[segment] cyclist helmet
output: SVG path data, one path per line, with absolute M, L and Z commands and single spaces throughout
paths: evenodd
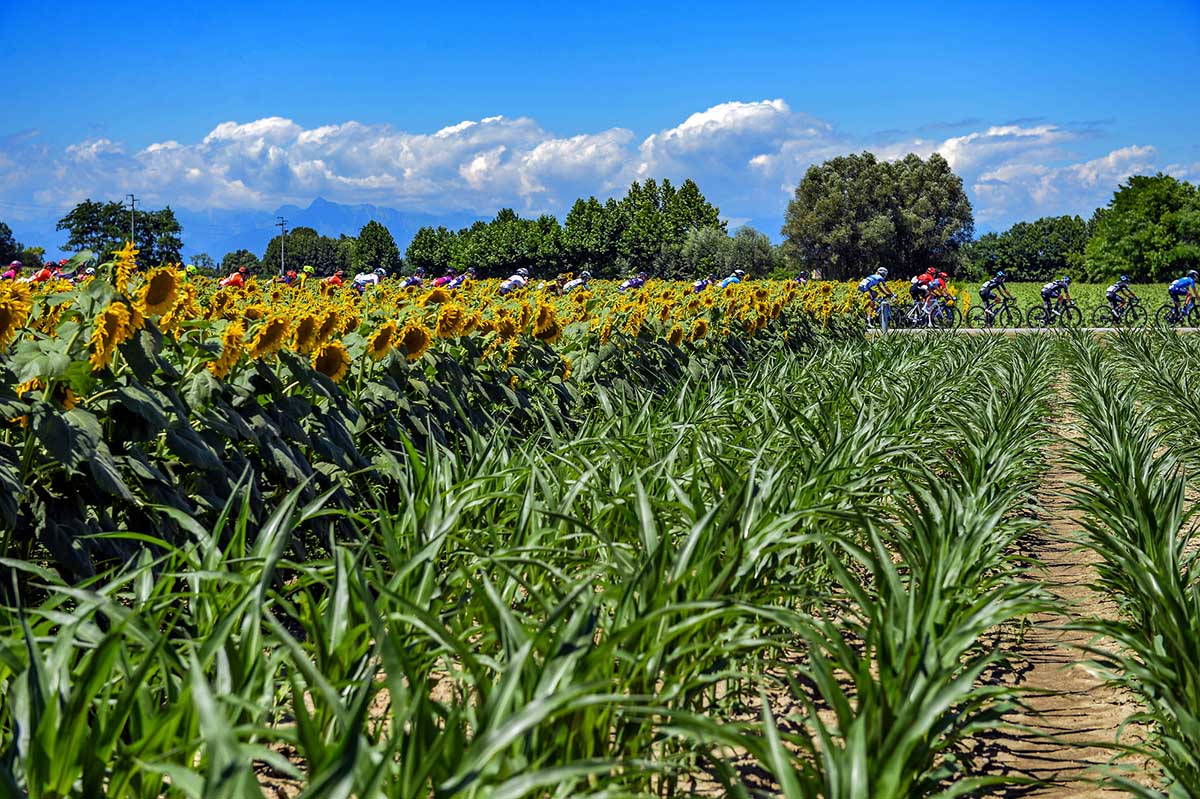
M 1197 270 L 1189 270 L 1187 274 L 1190 277 L 1194 279 L 1200 277 L 1200 273 L 1197 272 Z
M 94 275 L 95 273 L 95 269 L 91 267 L 89 267 L 85 269 L 85 274 L 88 275 Z
M 807 278 L 810 276 L 810 272 L 807 270 L 803 270 L 798 274 L 802 277 Z
M 995 277 L 1000 278 L 1006 277 L 1005 276 L 1005 274 L 1003 270 L 998 270 L 995 275 Z
M 419 275 L 424 275 L 426 270 L 423 266 L 417 266 L 415 270 L 414 269 L 414 274 Z
M 248 271 L 246 266 L 242 265 L 243 266 L 239 266 L 238 271 L 239 273 L 244 274 Z
M 1068 276 L 1066 276 L 1062 278 L 1062 282 L 1067 285 L 1070 285 L 1072 279 Z
M 641 271 L 643 272 L 639 272 L 637 276 L 643 280 L 648 278 L 649 276 L 647 272 Z
M 745 271 L 740 269 L 738 269 L 734 271 L 734 275 L 740 278 L 745 276 Z
M 591 278 L 591 274 L 588 270 L 581 271 L 580 278 L 583 280 L 588 280 Z
M 315 272 L 315 268 L 311 265 L 306 265 L 302 267 L 302 271 L 307 274 L 312 274 Z
M 377 267 L 374 271 L 375 274 L 381 276 L 381 277 L 386 276 L 386 270 L 381 267 Z
M 878 268 L 876 273 L 881 277 L 886 278 L 888 274 L 888 270 L 884 267 Z
M 926 270 L 926 274 L 931 275 L 936 275 L 937 271 L 935 267 L 930 267 Z
M 185 269 L 186 273 L 193 274 L 197 272 L 197 267 L 193 264 L 188 264 Z
M 1127 283 L 1131 282 L 1130 276 L 1126 275 L 1121 275 L 1119 279 L 1119 282 L 1123 283 Z
M 23 263 L 17 260 L 15 260 L 9 264 L 10 268 L 14 268 L 19 269 L 23 268 Z
M 948 273 L 942 272 L 938 272 L 938 277 L 946 281 L 949 277 Z
M 519 268 L 516 272 L 517 275 L 523 277 L 528 277 L 528 270 L 524 268 Z

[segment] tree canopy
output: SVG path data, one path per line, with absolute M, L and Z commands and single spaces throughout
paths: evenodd
M 354 272 L 370 271 L 380 267 L 391 273 L 399 269 L 401 260 L 399 250 L 391 233 L 387 227 L 372 219 L 363 226 L 355 240 L 346 239 L 343 241 L 353 241 L 348 245 Z
M 523 218 L 511 209 L 502 209 L 491 221 L 481 221 L 455 233 L 443 227 L 419 229 L 405 253 L 406 266 L 440 273 L 452 266 L 460 270 L 473 265 L 483 277 L 505 276 L 522 267 L 544 277 L 563 270 L 591 272 L 594 276 L 612 278 L 632 270 L 644 269 L 662 277 L 679 277 L 684 266 L 682 251 L 689 234 L 710 227 L 725 235 L 725 226 L 716 207 L 709 203 L 691 179 L 676 188 L 669 180 L 634 182 L 624 197 L 603 202 L 594 197 L 577 200 L 561 225 L 555 217 L 546 214 L 534 219 Z
M 1032 222 L 1018 222 L 1002 233 L 989 232 L 967 246 L 965 253 L 967 264 L 966 273 L 975 278 L 981 278 L 1002 270 L 1015 280 L 1032 281 L 1045 281 L 1064 273 L 1077 272 L 1082 263 L 1084 252 L 1090 232 L 1088 223 L 1078 216 L 1042 217 Z
M 1134 176 L 1120 186 L 1106 207 L 1097 210 L 1092 221 L 1093 233 L 1084 251 L 1084 277 L 1093 281 L 1125 273 L 1137 280 L 1167 281 L 1190 269 L 1200 268 L 1200 193 L 1194 185 L 1160 173 L 1154 176 Z
M 913 153 L 896 162 L 880 161 L 872 153 L 837 157 L 809 168 L 788 205 L 783 230 L 786 255 L 808 268 L 819 268 L 826 277 L 849 279 L 885 265 L 899 275 L 914 274 L 931 265 L 952 273 L 957 271 L 962 247 L 971 240 L 974 230 L 972 210 L 960 179 L 942 156 L 936 153 L 924 160 Z
M 340 246 L 339 239 L 323 236 L 311 227 L 299 226 L 287 232 L 285 241 L 278 235 L 271 239 L 261 260 L 260 270 L 265 273 L 276 273 L 280 272 L 282 240 L 282 254 L 286 270 L 296 270 L 305 265 L 311 265 L 319 274 L 328 274 L 340 269 L 348 271 L 352 268 L 347 248 Z
M 93 201 L 88 199 L 77 205 L 57 223 L 56 229 L 66 231 L 69 237 L 62 249 L 75 251 L 90 249 L 104 261 L 130 238 L 130 211 L 122 203 Z M 182 228 L 169 206 L 159 211 L 139 210 L 133 211 L 134 243 L 140 252 L 139 261 L 144 264 L 156 265 L 181 262 L 182 242 L 180 236 Z
M 225 254 L 220 265 L 220 272 L 227 274 L 237 271 L 240 267 L 245 266 L 250 273 L 259 273 L 262 269 L 259 258 L 252 252 L 246 249 L 239 249 Z

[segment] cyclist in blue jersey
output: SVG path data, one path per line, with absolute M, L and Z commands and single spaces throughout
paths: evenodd
M 888 270 L 884 267 L 880 267 L 876 272 L 862 279 L 858 285 L 858 291 L 868 295 L 872 315 L 877 310 L 876 295 L 877 291 L 885 297 L 892 298 L 896 295 L 886 285 Z
M 1194 302 L 1200 298 L 1200 291 L 1197 286 L 1197 279 L 1200 275 L 1196 270 L 1189 270 L 1188 274 L 1172 282 L 1167 289 L 1176 311 L 1180 310 L 1181 299 L 1186 298 Z
M 1114 315 L 1118 318 L 1129 301 L 1135 296 L 1130 288 L 1131 278 L 1127 275 L 1121 275 L 1116 282 L 1107 287 L 1105 294 L 1107 300 Z
M 995 276 L 982 284 L 980 288 L 980 297 L 986 308 L 990 309 L 996 303 L 996 295 L 998 294 L 1005 299 L 1016 299 L 1008 289 L 1006 284 L 1007 276 L 1002 270 L 996 272 Z

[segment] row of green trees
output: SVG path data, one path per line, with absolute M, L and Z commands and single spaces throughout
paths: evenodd
M 596 277 L 613 277 L 641 269 L 665 278 L 687 277 L 703 269 L 744 268 L 764 273 L 774 267 L 774 255 L 769 238 L 752 230 L 730 239 L 718 208 L 710 203 L 690 179 L 677 188 L 669 180 L 634 182 L 624 197 L 602 202 L 595 197 L 576 200 L 562 224 L 552 215 L 525 220 L 510 209 L 503 209 L 490 221 L 480 221 L 458 232 L 440 226 L 420 229 L 407 249 L 404 260 L 409 268 L 421 267 L 433 273 L 473 266 L 484 276 L 504 276 L 522 267 L 543 276 L 562 271 L 589 271 Z
M 1164 282 L 1200 265 L 1200 191 L 1194 185 L 1163 174 L 1133 177 L 1117 189 L 1111 201 L 1086 221 L 1078 216 L 1047 217 L 1031 222 L 1020 222 L 1003 232 L 985 234 L 965 248 L 964 275 L 978 278 L 1001 269 L 1021 280 L 1048 280 L 1063 273 L 1091 282 L 1107 280 L 1124 273 L 1139 281 Z

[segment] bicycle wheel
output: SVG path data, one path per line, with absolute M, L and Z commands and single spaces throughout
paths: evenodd
M 990 327 L 994 325 L 996 320 L 995 316 L 989 315 L 987 309 L 982 306 L 973 306 L 968 312 L 966 320 L 966 326 L 970 328 L 979 329 Z
M 1022 322 L 1020 311 L 1015 306 L 1007 305 L 1003 305 L 997 312 L 992 322 L 992 327 L 1009 328 L 1015 328 L 1021 326 Z
M 1096 306 L 1091 315 L 1091 321 L 1094 327 L 1101 328 L 1116 327 L 1121 321 L 1113 312 L 1111 306 L 1104 304 Z
M 1072 304 L 1061 309 L 1057 322 L 1059 326 L 1074 328 L 1082 326 L 1083 314 L 1076 305 Z
M 1179 315 L 1172 304 L 1163 304 L 1157 311 L 1155 315 L 1155 322 L 1158 327 L 1163 328 L 1170 328 L 1178 326 L 1179 322 Z
M 1026 322 L 1028 327 L 1033 328 L 1040 328 L 1048 326 L 1048 321 L 1046 317 L 1046 313 L 1042 304 L 1034 304 L 1029 307 L 1026 313 Z
M 1139 304 L 1133 304 L 1128 306 L 1120 321 L 1121 325 L 1127 327 L 1138 327 L 1146 324 L 1146 313 Z

